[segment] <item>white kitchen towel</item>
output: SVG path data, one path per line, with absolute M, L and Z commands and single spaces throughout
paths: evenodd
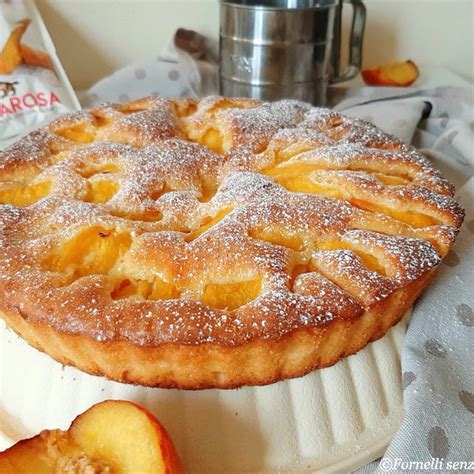
M 359 98 L 353 91 L 334 108 L 346 114 L 362 118 L 418 147 L 458 188 L 457 197 L 466 209 L 466 221 L 454 249 L 450 252 L 432 284 L 416 305 L 402 352 L 405 416 L 402 426 L 389 446 L 382 461 L 363 467 L 359 472 L 386 471 L 396 472 L 415 471 L 423 462 L 427 471 L 468 471 L 468 463 L 473 461 L 472 426 L 474 419 L 474 380 L 472 364 L 474 315 L 474 257 L 473 248 L 474 216 L 474 181 L 472 177 L 474 166 L 474 101 L 472 88 L 465 89 L 444 87 L 428 90 L 406 91 L 387 89 L 385 93 L 380 89 L 364 88 Z M 156 62 L 129 66 L 96 84 L 83 97 L 83 105 L 90 106 L 105 100 L 123 102 L 149 94 L 158 94 L 169 97 L 187 96 L 196 97 L 217 93 L 217 71 L 216 44 L 189 30 L 178 30 L 172 42 Z M 344 99 L 346 93 L 340 87 L 332 93 L 332 101 Z
M 80 97 L 82 103 L 84 107 L 94 106 L 103 101 L 120 102 L 125 102 L 148 95 L 158 94 L 165 97 L 190 97 L 195 98 L 218 93 L 218 47 L 216 43 L 193 31 L 180 28 L 168 45 L 154 61 L 130 65 L 101 80 Z
M 466 209 L 465 223 L 454 248 L 445 259 L 435 279 L 420 299 L 415 307 L 402 351 L 405 416 L 402 425 L 389 446 L 382 460 L 359 470 L 358 473 L 375 472 L 413 472 L 423 467 L 430 472 L 472 472 L 474 457 L 472 434 L 472 424 L 474 420 L 474 373 L 472 364 L 474 315 L 474 251 L 473 244 L 474 220 L 474 102 L 472 89 L 457 89 L 445 87 L 429 91 L 422 91 L 392 100 L 388 99 L 369 101 L 364 97 L 359 100 L 342 101 L 336 108 L 345 113 L 370 120 L 385 130 L 413 143 L 454 183 L 458 190 L 456 197 Z

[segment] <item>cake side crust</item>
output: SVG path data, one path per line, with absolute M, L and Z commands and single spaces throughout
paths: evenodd
M 383 337 L 390 328 L 399 322 L 432 278 L 434 269 L 404 289 L 399 290 L 364 312 L 362 316 L 349 320 L 334 320 L 323 326 L 307 329 L 298 329 L 277 340 L 266 341 L 260 340 L 230 348 L 212 344 L 194 346 L 188 345 L 163 344 L 157 347 L 142 347 L 125 341 L 101 342 L 86 335 L 77 335 L 58 332 L 45 324 L 27 322 L 17 311 L 2 309 L 0 314 L 9 327 L 35 348 L 48 354 L 61 364 L 74 366 L 89 374 L 104 376 L 114 381 L 164 388 L 199 389 L 214 388 L 229 389 L 249 385 L 265 385 L 284 379 L 299 377 L 317 369 L 332 366 L 344 357 L 354 354 L 371 342 Z

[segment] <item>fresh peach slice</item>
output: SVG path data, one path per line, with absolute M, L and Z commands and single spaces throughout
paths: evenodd
M 369 69 L 362 70 L 361 73 L 364 81 L 367 85 L 396 86 L 406 87 L 410 85 L 418 78 L 419 74 L 418 68 L 414 62 L 409 60 L 403 62 L 399 61 L 395 61 L 384 65 Z
M 122 474 L 173 474 L 182 472 L 182 466 L 175 448 L 165 429 L 152 414 L 135 404 L 125 401 L 105 401 L 94 406 L 76 418 L 68 431 L 46 430 L 33 438 L 21 441 L 0 454 L 0 473 L 5 474 Z

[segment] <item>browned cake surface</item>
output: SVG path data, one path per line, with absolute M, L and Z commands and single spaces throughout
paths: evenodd
M 0 156 L 0 303 L 6 322 L 31 343 L 62 362 L 119 380 L 154 385 L 196 388 L 267 383 L 329 365 L 384 334 L 413 303 L 452 244 L 463 219 L 463 211 L 452 197 L 454 189 L 417 150 L 365 122 L 292 100 L 265 105 L 257 101 L 214 98 L 175 101 L 154 97 L 122 105 L 110 104 L 58 119 L 7 149 Z

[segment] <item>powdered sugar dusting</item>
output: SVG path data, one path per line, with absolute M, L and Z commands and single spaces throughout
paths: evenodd
M 0 161 L 0 200 L 4 181 L 20 180 L 29 189 L 48 182 L 48 194 L 24 207 L 0 205 L 0 288 L 4 304 L 28 319 L 45 322 L 63 331 L 92 335 L 97 341 L 128 340 L 145 346 L 166 343 L 199 344 L 210 342 L 230 346 L 253 340 L 279 338 L 301 327 L 314 328 L 339 318 L 356 318 L 372 305 L 421 277 L 440 262 L 436 248 L 425 240 L 404 235 L 390 236 L 358 228 L 377 217 L 345 200 L 287 190 L 265 174 L 275 168 L 311 162 L 317 168 L 304 176 L 359 190 L 365 198 L 433 214 L 440 223 L 435 229 L 454 236 L 463 212 L 451 196 L 451 187 L 416 150 L 365 122 L 344 117 L 338 113 L 289 100 L 266 104 L 217 99 L 197 103 L 197 110 L 180 119 L 177 105 L 168 99 L 150 98 L 124 105 L 110 104 L 58 120 L 43 130 L 31 134 L 2 153 Z M 193 142 L 200 141 L 209 124 L 192 116 L 208 118 L 230 146 L 225 153 L 217 153 L 200 144 L 188 142 L 185 130 L 195 126 Z M 375 172 L 402 178 L 408 183 L 391 187 L 375 178 Z M 88 228 L 98 229 L 91 243 L 81 248 L 75 237 Z M 232 309 L 219 300 L 227 290 L 242 301 Z M 63 263 L 72 241 L 76 247 L 77 259 Z M 368 268 L 368 254 L 386 271 Z M 96 244 L 108 258 L 89 253 Z

